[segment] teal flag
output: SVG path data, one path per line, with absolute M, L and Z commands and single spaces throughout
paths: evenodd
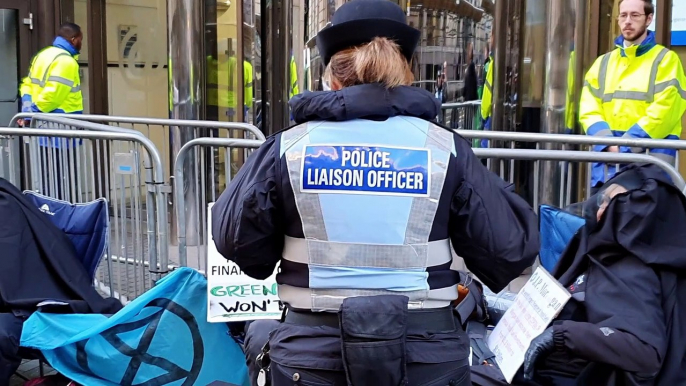
M 136 299 L 115 315 L 71 315 L 35 313 L 25 322 L 20 345 L 41 350 L 48 363 L 59 372 L 80 384 L 92 386 L 138 385 L 142 386 L 179 385 L 183 386 L 217 384 L 239 386 L 249 386 L 248 373 L 243 352 L 230 335 L 226 324 L 211 324 L 206 322 L 207 308 L 207 280 L 201 273 L 189 268 L 180 268 L 157 282 L 156 286 Z

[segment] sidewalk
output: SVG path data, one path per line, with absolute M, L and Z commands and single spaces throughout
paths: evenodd
M 20 367 L 17 372 L 10 380 L 9 386 L 19 386 L 23 385 L 27 381 L 21 378 L 22 377 L 26 378 L 30 380 L 36 378 L 40 376 L 39 361 L 35 360 L 31 361 L 24 361 Z M 51 375 L 56 373 L 51 367 L 44 363 L 43 367 L 44 375 Z

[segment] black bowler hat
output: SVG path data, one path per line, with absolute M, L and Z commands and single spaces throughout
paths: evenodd
M 326 66 L 330 61 L 333 55 L 343 50 L 370 42 L 376 37 L 384 37 L 394 41 L 399 45 L 401 51 L 409 62 L 412 57 L 420 38 L 420 31 L 408 25 L 405 14 L 399 6 L 389 0 L 351 0 L 340 7 L 335 12 L 330 24 L 319 32 L 316 39 L 318 50 Z

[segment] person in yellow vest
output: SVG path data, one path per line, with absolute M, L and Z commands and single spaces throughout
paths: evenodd
M 83 34 L 80 27 L 73 23 L 63 23 L 59 29 L 58 35 L 54 40 L 52 45 L 40 51 L 32 60 L 28 75 L 23 80 L 20 86 L 20 92 L 22 103 L 22 112 L 46 113 L 83 114 L 83 101 L 79 71 L 78 56 L 82 47 Z M 64 174 L 62 170 L 71 170 L 70 163 L 69 148 L 77 144 L 81 144 L 82 140 L 66 140 L 53 137 L 51 141 L 46 138 L 39 138 L 39 145 L 54 148 L 50 156 L 51 160 L 46 160 L 47 154 L 42 154 L 33 162 L 38 162 L 44 165 L 53 165 L 47 170 L 42 170 L 41 176 L 44 188 L 42 193 L 59 199 L 70 201 L 77 192 L 73 190 L 74 183 L 78 178 L 78 174 L 70 176 Z M 26 126 L 29 120 L 21 120 L 17 123 L 21 126 Z
M 494 36 L 491 34 L 489 41 L 489 61 L 484 82 L 481 106 L 481 113 L 484 130 L 491 130 L 492 98 L 494 75 L 493 71 L 495 66 L 492 51 L 493 50 Z M 488 147 L 488 140 L 482 139 L 481 143 L 481 147 L 486 148 Z
M 576 54 L 574 49 L 572 48 L 568 64 L 567 79 L 567 90 L 565 112 L 565 134 L 573 134 L 577 120 L 576 115 L 577 110 L 574 101 L 575 76 Z
M 239 78 L 237 74 L 237 60 L 234 55 L 228 56 L 224 54 L 216 58 L 212 55 L 207 57 L 206 63 L 207 69 L 207 120 L 238 122 L 237 111 L 238 104 L 237 85 L 243 83 L 243 117 L 242 122 L 249 122 L 249 112 L 253 102 L 253 66 L 247 61 L 243 59 L 243 76 Z M 223 149 L 211 155 L 216 169 L 214 185 L 208 186 L 208 193 L 225 184 L 225 171 L 228 166 L 223 163 Z M 217 129 L 211 129 L 211 137 L 219 137 L 221 132 Z M 233 154 L 239 154 L 235 150 Z
M 289 100 L 295 96 L 299 94 L 298 77 L 297 70 L 297 66 L 294 55 L 291 52 L 290 67 L 289 71 L 290 75 L 290 79 L 289 96 L 288 94 Z M 289 115 L 291 121 L 293 121 L 292 111 L 290 111 Z M 288 109 L 290 110 L 290 105 Z
M 681 119 L 686 109 L 686 78 L 682 64 L 676 53 L 656 43 L 654 33 L 647 28 L 653 22 L 654 6 L 651 0 L 620 0 L 618 21 L 622 35 L 616 39 L 616 49 L 598 58 L 586 75 L 579 108 L 580 123 L 587 135 L 598 137 L 619 137 L 633 139 L 679 139 L 682 131 Z M 618 171 L 615 165 L 606 169 L 604 164 L 595 164 L 592 173 L 592 190 L 598 189 Z M 640 153 L 646 149 L 598 145 L 593 150 L 624 153 Z M 676 151 L 669 149 L 651 149 L 650 153 L 671 163 L 675 163 Z
M 297 67 L 295 57 L 291 54 L 290 67 L 290 82 L 289 95 L 289 99 L 298 94 L 299 94 Z
M 58 34 L 52 45 L 40 51 L 32 60 L 28 76 L 24 78 L 20 87 L 20 93 L 22 100 L 22 112 L 62 113 L 75 114 L 83 114 L 83 99 L 81 91 L 81 83 L 79 73 L 79 66 L 77 61 L 82 45 L 83 35 L 80 27 L 72 23 L 64 23 L 60 28 Z
M 235 116 L 238 103 L 237 98 L 237 92 L 235 85 L 242 81 L 244 89 L 244 101 L 243 105 L 244 111 L 244 121 L 247 121 L 247 117 L 249 110 L 253 102 L 253 66 L 246 60 L 243 61 L 243 75 L 241 80 L 238 79 L 236 71 L 237 65 L 237 60 L 235 56 L 224 57 L 217 59 L 211 56 L 207 56 L 207 98 L 208 106 L 216 107 L 217 111 L 216 117 L 212 116 L 207 118 L 219 120 L 219 115 L 225 115 L 230 121 L 234 121 Z

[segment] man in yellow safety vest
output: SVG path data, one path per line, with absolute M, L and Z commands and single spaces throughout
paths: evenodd
M 494 36 L 491 34 L 489 41 L 489 55 L 484 82 L 482 94 L 481 109 L 481 114 L 483 125 L 483 130 L 491 130 L 492 122 L 492 110 L 493 94 L 492 96 L 494 77 L 494 60 L 492 54 L 494 40 Z M 480 145 L 483 149 L 488 147 L 488 140 L 482 138 Z
M 654 17 L 654 6 L 651 0 L 620 0 L 618 21 L 622 35 L 616 39 L 616 49 L 598 58 L 586 75 L 579 108 L 580 123 L 586 134 L 597 137 L 618 137 L 634 139 L 679 139 L 682 131 L 681 119 L 686 109 L 686 77 L 680 60 L 676 53 L 656 43 L 654 32 L 647 30 Z M 592 173 L 592 190 L 596 190 L 617 172 L 616 166 L 605 168 L 604 164 L 595 164 Z M 593 150 L 624 153 L 640 153 L 647 149 L 612 146 L 596 145 Z M 650 153 L 671 163 L 675 163 L 676 151 L 669 149 L 651 149 Z
M 290 67 L 290 80 L 289 95 L 289 99 L 298 94 L 299 94 L 297 67 L 295 57 L 291 54 Z
M 59 28 L 58 35 L 51 46 L 40 51 L 32 60 L 28 75 L 24 78 L 20 87 L 20 93 L 22 101 L 22 112 L 46 113 L 83 114 L 83 101 L 79 71 L 79 65 L 77 61 L 82 45 L 83 35 L 80 27 L 73 23 L 65 23 Z M 53 165 L 42 170 L 41 175 L 44 188 L 42 193 L 60 199 L 70 200 L 76 192 L 74 186 L 79 177 L 63 171 L 70 170 L 70 164 L 74 167 L 73 160 L 69 155 L 69 148 L 81 144 L 81 140 L 67 140 L 56 138 L 51 139 L 40 137 L 39 145 L 54 147 L 50 154 L 51 161 L 44 159 L 47 154 L 42 154 L 34 161 L 46 165 Z M 20 120 L 16 123 L 24 127 L 29 120 Z
M 24 78 L 20 87 L 20 93 L 22 100 L 22 112 L 64 113 L 73 114 L 81 114 L 83 110 L 83 99 L 81 91 L 81 84 L 77 59 L 82 46 L 83 35 L 80 27 L 72 23 L 65 23 L 60 28 L 58 34 L 52 45 L 40 51 L 32 60 L 28 76 Z
M 491 129 L 492 101 L 492 88 L 494 76 L 493 72 L 494 70 L 494 62 L 492 54 L 494 38 L 492 34 L 489 39 L 489 60 L 486 69 L 482 97 L 481 110 L 482 120 L 484 123 L 484 129 L 489 130 Z
M 223 55 L 216 59 L 212 56 L 207 56 L 207 103 L 211 110 L 215 110 L 212 114 L 208 114 L 208 118 L 212 120 L 227 120 L 233 122 L 238 120 L 236 118 L 238 106 L 238 95 L 236 85 L 243 84 L 243 106 L 244 116 L 243 121 L 247 123 L 247 118 L 248 110 L 253 106 L 253 68 L 250 62 L 243 60 L 243 76 L 239 77 L 237 73 L 237 58 L 233 55 L 229 56 Z

